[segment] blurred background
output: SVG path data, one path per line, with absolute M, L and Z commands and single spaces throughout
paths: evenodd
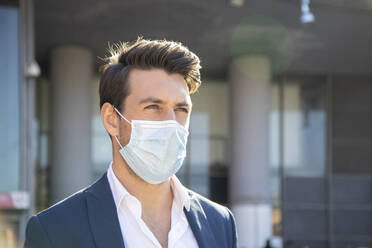
M 27 219 L 33 214 L 46 208 L 99 178 L 107 170 L 111 157 L 111 143 L 100 121 L 98 87 L 102 58 L 107 55 L 108 42 L 129 41 L 142 34 L 143 38 L 176 40 L 180 41 L 200 57 L 202 65 L 202 87 L 192 98 L 194 106 L 192 114 L 187 159 L 178 175 L 186 186 L 213 200 L 230 207 L 237 221 L 240 247 L 262 248 L 269 238 L 272 247 L 343 248 L 372 248 L 372 0 L 141 0 L 135 1 L 113 0 L 100 1 L 96 0 L 65 1 L 47 0 L 0 0 L 0 247 L 15 248 L 24 241 Z

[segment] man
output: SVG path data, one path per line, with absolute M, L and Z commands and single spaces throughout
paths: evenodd
M 175 174 L 181 166 L 186 154 L 186 148 L 192 103 L 189 95 L 197 90 L 200 84 L 200 59 L 180 43 L 161 40 L 147 40 L 139 38 L 131 43 L 123 43 L 111 48 L 112 55 L 109 59 L 101 78 L 99 91 L 100 95 L 101 116 L 104 126 L 112 140 L 113 158 L 107 172 L 95 183 L 31 218 L 27 226 L 25 246 L 31 248 L 51 247 L 56 248 L 88 247 L 107 248 L 120 247 L 133 248 L 152 247 L 157 248 L 164 247 L 222 247 L 226 248 L 237 247 L 236 229 L 234 219 L 230 211 L 226 208 L 210 201 L 182 186 Z

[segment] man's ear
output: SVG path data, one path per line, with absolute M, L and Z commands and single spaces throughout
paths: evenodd
M 101 118 L 104 126 L 107 132 L 112 136 L 118 136 L 119 134 L 119 125 L 120 121 L 116 112 L 111 104 L 106 102 L 102 107 L 101 110 Z

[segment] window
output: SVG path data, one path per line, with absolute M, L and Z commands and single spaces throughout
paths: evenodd
M 19 90 L 20 86 L 19 79 L 19 63 L 18 8 L 9 6 L 0 6 L 0 47 L 1 51 L 0 62 L 0 114 L 1 118 L 0 125 L 0 191 L 14 191 L 19 189 L 20 150 L 20 99 Z

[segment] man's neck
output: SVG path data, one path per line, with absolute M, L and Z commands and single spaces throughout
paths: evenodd
M 164 214 L 165 209 L 169 210 L 169 214 L 170 213 L 173 200 L 173 194 L 171 186 L 170 179 L 160 184 L 150 184 L 146 182 L 137 176 L 129 167 L 121 157 L 115 158 L 114 156 L 112 168 L 115 175 L 128 192 L 135 197 L 141 202 L 142 208 L 142 212 L 144 212 L 148 215 L 157 215 Z
M 171 211 L 173 200 L 173 194 L 170 181 L 170 179 L 160 184 L 153 185 L 146 182 L 137 176 L 129 167 L 121 157 L 114 156 L 113 163 L 113 171 L 115 175 L 128 192 L 135 197 L 141 202 L 142 210 L 141 216 L 143 220 L 158 240 L 163 248 L 168 246 L 168 236 L 171 226 Z

